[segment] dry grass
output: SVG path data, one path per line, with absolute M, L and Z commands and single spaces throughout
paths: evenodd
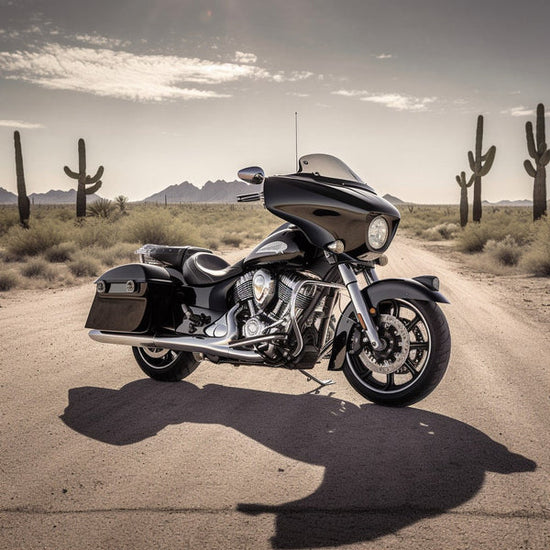
M 13 271 L 9 270 L 2 270 L 0 273 L 0 291 L 6 291 L 16 287 L 18 283 L 18 277 Z

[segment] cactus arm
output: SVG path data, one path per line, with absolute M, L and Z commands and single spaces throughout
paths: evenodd
M 462 187 L 464 185 L 461 178 L 464 174 L 464 178 L 465 180 L 465 176 L 464 172 L 461 172 L 461 175 L 456 175 L 456 180 L 459 186 Z
M 486 158 L 485 162 L 481 169 L 479 174 L 480 176 L 484 176 L 488 173 L 492 166 L 495 157 L 496 151 L 496 146 L 491 146 L 485 156 Z
M 527 171 L 528 175 L 534 178 L 535 176 L 536 178 L 536 171 L 532 164 L 530 160 L 525 160 L 523 164 L 526 171 Z
M 532 122 L 528 121 L 525 126 L 526 130 L 526 134 L 527 146 L 529 154 L 532 158 L 536 158 L 537 153 L 534 140 Z
M 66 174 L 68 176 L 74 179 L 79 179 L 79 174 L 75 172 L 72 171 L 68 166 L 64 166 L 64 171 Z
M 540 165 L 545 166 L 550 162 L 550 150 L 546 150 L 542 156 L 541 157 L 540 162 L 539 160 Z
M 547 145 L 544 141 L 543 143 L 539 143 L 538 148 L 538 153 L 539 157 L 543 155 L 546 151 L 547 149 Z
M 471 187 L 475 180 L 475 174 L 472 174 L 470 177 L 469 181 L 465 184 L 467 188 Z
M 537 106 L 537 123 L 536 130 L 537 144 L 541 144 L 546 141 L 545 136 L 545 127 L 544 110 L 544 106 L 541 102 Z
M 104 167 L 100 166 L 97 171 L 95 175 L 93 177 L 87 176 L 86 180 L 86 184 L 91 184 L 95 183 L 100 180 L 102 176 L 104 171 Z
M 475 171 L 475 160 L 472 151 L 468 151 L 468 157 L 470 168 L 474 173 Z
M 101 180 L 95 183 L 96 184 L 91 187 L 89 187 L 85 189 L 85 194 L 89 195 L 94 193 L 100 189 L 102 184 Z

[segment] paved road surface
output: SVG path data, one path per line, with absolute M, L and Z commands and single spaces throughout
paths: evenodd
M 101 548 L 294 548 L 489 549 L 548 548 L 550 544 L 550 327 L 532 324 L 525 310 L 516 310 L 513 298 L 484 283 L 465 279 L 443 260 L 401 238 L 392 247 L 389 266 L 379 271 L 382 277 L 436 273 L 453 305 L 443 306 L 452 331 L 453 349 L 449 373 L 433 394 L 414 407 L 394 410 L 368 404 L 347 385 L 341 372 L 335 374 L 336 385 L 314 394 L 314 385 L 295 371 L 204 364 L 182 383 L 162 384 L 143 378 L 128 348 L 93 343 L 82 328 L 93 293 L 93 285 L 48 292 L 23 291 L 0 297 L 0 444 L 0 548 L 96 549 Z M 322 364 L 315 372 L 323 376 Z

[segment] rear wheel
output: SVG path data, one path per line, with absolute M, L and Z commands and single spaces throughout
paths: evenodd
M 405 406 L 419 401 L 433 391 L 443 377 L 449 363 L 451 342 L 449 329 L 445 317 L 437 304 L 430 302 L 411 300 L 393 299 L 379 303 L 379 334 L 385 348 L 377 354 L 368 347 L 358 343 L 359 328 L 351 334 L 343 370 L 346 377 L 355 390 L 368 399 L 376 403 L 393 406 Z
M 161 348 L 132 347 L 133 354 L 141 370 L 150 377 L 156 380 L 163 381 L 178 381 L 183 379 L 190 375 L 197 367 L 200 361 L 191 352 L 179 351 Z

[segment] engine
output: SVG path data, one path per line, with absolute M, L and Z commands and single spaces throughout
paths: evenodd
M 315 298 L 316 289 L 315 285 L 301 285 L 303 281 L 312 280 L 312 278 L 296 272 L 289 272 L 276 274 L 264 269 L 259 269 L 242 276 L 236 283 L 234 289 L 235 303 L 240 303 L 241 307 L 238 318 L 241 338 L 246 339 L 253 338 L 260 343 L 256 348 L 270 358 L 274 359 L 280 356 L 281 346 L 277 346 L 273 343 L 261 343 L 261 336 L 280 334 L 288 335 L 286 342 L 292 348 L 292 335 L 290 311 L 293 294 L 296 295 L 295 302 L 295 316 L 299 319 L 301 332 L 306 336 L 304 344 L 310 344 L 312 340 L 316 341 L 317 332 L 314 326 L 315 319 L 321 311 L 324 300 L 320 301 L 306 319 L 300 319 L 301 315 L 310 305 Z

